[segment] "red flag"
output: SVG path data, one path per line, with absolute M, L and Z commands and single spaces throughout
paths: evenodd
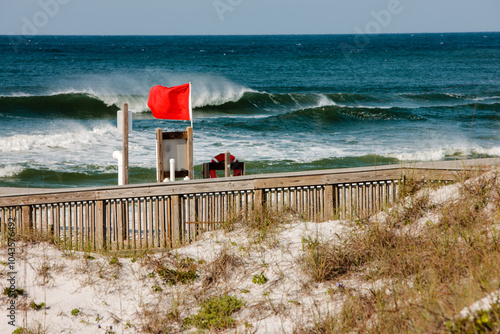
M 152 112 L 155 118 L 159 119 L 182 120 L 192 120 L 191 112 L 190 83 L 188 83 L 183 85 L 171 87 L 170 88 L 158 85 L 152 87 L 149 94 L 148 105 Z

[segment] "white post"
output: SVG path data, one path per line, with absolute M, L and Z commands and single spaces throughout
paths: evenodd
M 118 185 L 125 185 L 124 174 L 123 155 L 121 151 L 114 151 L 113 154 L 113 158 L 118 161 Z
M 175 181 L 175 159 L 170 159 L 170 181 Z
M 117 112 L 117 125 L 119 132 L 122 136 L 122 153 L 123 174 L 123 179 L 124 184 L 128 184 L 129 174 L 128 172 L 129 168 L 129 141 L 128 137 L 131 132 L 132 128 L 132 112 L 128 108 L 128 103 L 123 103 L 123 108 Z
M 230 167 L 231 167 L 230 153 L 228 150 L 225 154 L 225 173 L 225 177 L 230 177 L 231 175 L 230 171 L 231 171 Z
M 124 178 L 123 176 L 124 184 L 128 184 L 129 178 L 129 142 L 128 138 L 129 134 L 129 116 L 128 103 L 123 103 L 123 133 L 122 158 L 124 167 L 123 168 Z

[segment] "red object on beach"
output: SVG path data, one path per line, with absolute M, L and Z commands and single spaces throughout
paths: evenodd
M 182 120 L 191 120 L 192 116 L 191 107 L 191 85 L 189 83 L 183 85 L 171 87 L 166 87 L 159 85 L 152 87 L 149 93 L 148 106 L 151 110 L 155 118 L 159 119 Z
M 220 153 L 220 154 L 214 157 L 211 162 L 214 163 L 225 162 L 225 155 L 224 153 Z M 242 174 L 242 170 L 238 169 L 235 169 L 234 172 L 234 176 L 241 176 Z M 210 170 L 210 178 L 217 178 L 216 171 L 214 170 Z M 238 162 L 238 158 L 237 160 L 233 155 L 230 155 L 230 162 Z

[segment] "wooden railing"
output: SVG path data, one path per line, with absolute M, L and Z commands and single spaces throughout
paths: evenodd
M 202 231 L 216 228 L 233 214 L 245 214 L 265 207 L 270 210 L 290 208 L 312 221 L 324 221 L 335 218 L 346 218 L 378 212 L 397 198 L 398 185 L 408 177 L 421 179 L 454 180 L 458 171 L 497 165 L 495 159 L 474 160 L 396 165 L 246 176 L 226 178 L 183 181 L 176 182 L 78 189 L 70 189 L 0 190 L 0 226 L 1 242 L 5 243 L 9 222 L 15 223 L 17 233 L 33 232 L 51 236 L 73 249 L 88 250 L 108 249 L 112 250 L 168 248 L 191 242 Z

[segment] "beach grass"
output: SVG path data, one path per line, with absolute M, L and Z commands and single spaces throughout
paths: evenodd
M 460 179 L 455 185 L 457 194 L 454 199 L 439 203 L 431 200 L 432 187 L 411 184 L 381 222 L 374 219 L 359 222 L 340 246 L 306 240 L 301 263 L 312 279 L 318 282 L 331 280 L 348 281 L 356 277 L 374 283 L 377 288 L 363 294 L 346 286 L 340 290 L 344 295 L 344 303 L 340 313 L 316 319 L 313 327 L 298 327 L 295 333 L 332 333 L 337 332 L 378 333 L 428 333 L 445 332 L 462 333 L 491 332 L 476 324 L 483 318 L 485 323 L 494 324 L 499 315 L 498 308 L 494 308 L 486 317 L 483 313 L 469 315 L 469 321 L 455 317 L 461 310 L 487 294 L 500 288 L 500 228 L 499 224 L 500 204 L 500 188 L 497 174 L 492 172 L 488 175 Z
M 104 286 L 108 289 L 122 289 L 122 284 L 140 284 L 141 295 L 136 314 L 126 319 L 115 312 L 108 317 L 125 329 L 143 333 L 180 333 L 184 331 L 217 332 L 231 331 L 255 333 L 268 331 L 262 323 L 282 322 L 287 333 L 493 333 L 498 332 L 500 289 L 500 182 L 495 170 L 485 173 L 459 174 L 455 183 L 429 182 L 408 178 L 400 190 L 397 201 L 376 215 L 356 217 L 348 221 L 332 221 L 325 224 L 334 232 L 320 233 L 318 222 L 302 222 L 300 215 L 290 209 L 275 211 L 263 208 L 253 211 L 231 215 L 221 230 L 209 232 L 195 245 L 157 252 L 116 253 L 112 251 L 78 252 L 59 244 L 50 238 L 34 234 L 22 235 L 22 242 L 33 245 L 44 244 L 60 247 L 64 258 L 56 261 L 46 258 L 32 267 L 37 276 L 36 284 L 48 290 L 55 285 L 59 275 L 73 267 L 82 288 Z M 76 305 L 64 311 L 68 318 L 91 323 L 92 311 Z M 27 308 L 52 307 L 44 300 L 31 298 L 29 291 L 27 296 L 20 296 Z M 485 309 L 470 306 L 488 296 L 493 296 Z M 35 322 L 27 331 L 47 332 Z M 296 244 L 286 238 L 297 236 Z M 305 230 L 295 231 L 296 226 L 304 226 Z M 127 282 L 127 276 L 132 276 L 132 282 Z M 62 264 L 64 260 L 74 264 Z

